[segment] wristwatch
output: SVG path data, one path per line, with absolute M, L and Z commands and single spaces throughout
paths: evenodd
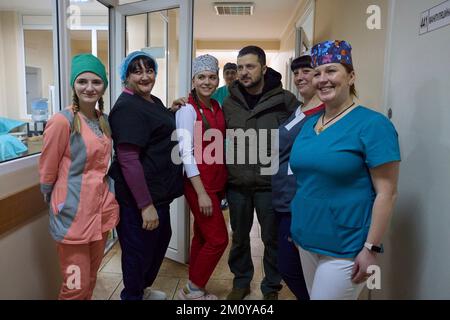
M 371 251 L 378 253 L 383 253 L 384 251 L 382 243 L 380 246 L 375 246 L 374 244 L 367 242 L 365 242 L 364 247 Z

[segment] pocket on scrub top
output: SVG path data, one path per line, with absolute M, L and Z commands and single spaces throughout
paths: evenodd
M 315 250 L 314 249 L 325 251 L 339 252 L 341 245 L 341 240 L 336 231 L 336 226 L 332 214 L 332 210 L 329 201 L 325 199 L 320 199 L 300 197 L 296 198 L 293 208 L 297 211 L 293 213 L 291 230 L 295 233 L 294 238 L 298 240 L 303 248 Z
M 332 215 L 335 225 L 336 233 L 339 238 L 342 245 L 342 252 L 359 251 L 367 236 L 367 234 L 370 224 L 370 219 L 373 202 L 370 198 L 358 201 L 352 201 L 345 203 L 333 203 L 331 210 Z

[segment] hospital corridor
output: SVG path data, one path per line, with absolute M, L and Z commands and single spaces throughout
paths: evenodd
M 0 0 L 0 300 L 291 300 L 421 300 L 450 300 L 450 54 L 450 0 Z

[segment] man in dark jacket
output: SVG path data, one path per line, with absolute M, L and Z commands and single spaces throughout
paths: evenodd
M 265 299 L 277 299 L 281 280 L 276 261 L 277 251 L 277 225 L 271 202 L 271 168 L 274 164 L 264 161 L 273 157 L 271 150 L 276 148 L 272 129 L 276 130 L 300 104 L 293 94 L 282 89 L 281 75 L 273 69 L 267 67 L 265 53 L 261 48 L 254 46 L 249 46 L 240 50 L 237 61 L 238 69 L 238 79 L 230 87 L 230 96 L 225 99 L 223 107 L 227 126 L 227 137 L 226 148 L 228 175 L 228 186 L 227 197 L 229 204 L 231 226 L 233 231 L 232 244 L 228 263 L 234 275 L 233 288 L 227 298 L 233 300 L 240 300 L 250 293 L 250 285 L 254 271 L 251 255 L 250 244 L 250 233 L 255 209 L 261 228 L 261 237 L 265 247 L 263 263 L 265 276 L 261 284 L 261 290 Z

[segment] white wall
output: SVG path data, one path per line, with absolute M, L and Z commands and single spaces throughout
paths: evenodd
M 51 238 L 48 232 L 48 218 L 45 212 L 40 217 L 28 223 L 24 226 L 0 237 L 0 250 L 2 258 L 0 260 L 0 299 L 35 299 L 39 300 L 46 299 L 56 299 L 59 291 L 60 277 L 59 265 L 57 259 L 55 242 Z
M 50 237 L 48 229 L 48 215 L 44 211 L 40 216 L 18 228 L 0 236 L 0 252 L 1 256 L 0 263 L 0 299 L 56 299 L 61 281 L 55 243 Z M 38 156 L 33 156 L 28 158 L 0 164 L 0 200 L 35 185 L 39 183 L 37 163 Z M 14 163 L 29 163 L 27 165 L 11 169 Z
M 387 22 L 388 0 L 316 0 L 315 13 L 315 20 L 314 43 L 315 44 L 325 40 L 345 40 L 349 41 L 353 48 L 353 59 L 356 75 L 356 86 L 361 104 L 376 110 L 383 110 L 382 99 L 385 44 L 387 31 Z M 366 11 L 370 5 L 376 5 L 380 7 L 381 11 L 381 30 L 368 30 L 366 23 L 369 16 Z
M 292 49 L 287 51 L 281 51 L 275 54 L 271 61 L 268 61 L 268 66 L 277 71 L 282 75 L 282 80 L 283 88 L 285 89 L 289 89 L 289 87 L 287 81 L 289 77 L 289 73 L 291 72 L 289 63 L 290 59 L 294 57 L 295 53 Z M 293 93 L 295 94 L 296 92 L 296 88 Z
M 295 58 L 296 32 L 296 24 L 299 20 L 304 14 L 308 5 L 308 1 L 304 0 L 299 0 L 297 7 L 293 9 L 293 15 L 291 16 L 289 21 L 287 21 L 285 29 L 280 41 L 280 49 L 276 55 L 271 59 L 271 63 L 269 66 L 281 73 L 282 77 L 283 88 L 289 89 L 289 85 L 287 82 L 289 78 L 289 73 L 291 72 L 290 67 L 289 59 Z M 296 89 L 291 90 L 296 94 Z
M 399 188 L 399 197 L 389 233 L 385 240 L 386 252 L 383 256 L 382 271 L 382 290 L 373 292 L 374 298 L 393 299 L 450 299 L 450 259 L 449 255 L 450 237 L 449 193 L 450 187 L 450 172 L 448 164 L 450 157 L 450 40 L 450 25 L 428 34 L 419 36 L 420 13 L 442 2 L 442 0 L 396 0 L 393 14 L 392 37 L 390 44 L 390 72 L 387 76 L 388 93 L 386 103 L 393 108 L 393 121 L 399 134 L 402 158 Z

